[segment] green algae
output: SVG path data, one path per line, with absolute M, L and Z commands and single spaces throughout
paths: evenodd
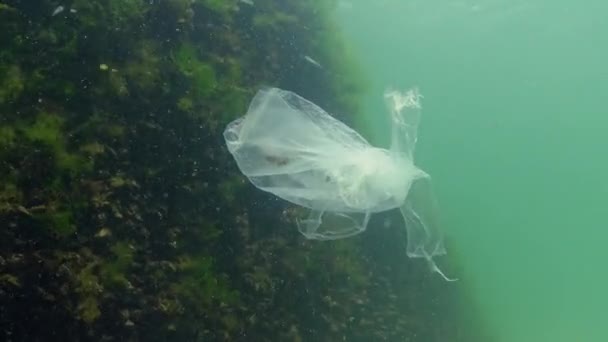
M 23 128 L 25 135 L 28 139 L 45 143 L 53 147 L 53 149 L 62 150 L 64 147 L 62 126 L 66 120 L 55 114 L 43 112 L 37 116 L 35 121 L 29 126 Z
M 227 278 L 215 272 L 214 267 L 215 260 L 209 256 L 198 256 L 194 257 L 187 255 L 183 255 L 176 266 L 179 272 L 179 280 L 171 286 L 173 292 L 177 295 L 185 299 L 193 305 L 200 305 L 200 308 L 207 308 L 215 304 L 220 302 L 231 305 L 235 305 L 239 303 L 240 299 L 237 291 L 230 289 Z
M 4 286 L 9 285 L 15 287 L 19 287 L 21 286 L 21 282 L 17 276 L 10 274 L 4 274 L 0 273 L 0 285 Z
M 209 64 L 202 61 L 199 56 L 197 50 L 193 45 L 187 44 L 182 44 L 177 50 L 174 56 L 174 60 L 180 72 L 190 80 L 191 84 L 190 91 L 195 98 L 203 98 L 210 95 L 217 83 L 214 67 Z
M 91 143 L 85 144 L 80 147 L 79 150 L 91 156 L 96 156 L 104 153 L 105 151 L 105 146 L 97 142 L 93 142 Z
M 22 125 L 20 129 L 27 139 L 36 142 L 40 142 L 50 147 L 53 152 L 59 169 L 74 172 L 84 172 L 92 169 L 92 165 L 91 161 L 77 154 L 68 151 L 63 128 L 65 120 L 57 114 L 42 112 L 37 115 L 34 122 L 28 125 Z
M 5 66 L 0 64 L 0 105 L 16 100 L 20 96 L 23 91 L 25 87 L 25 83 L 24 76 L 21 69 L 18 65 L 11 65 Z
M 117 71 L 118 72 L 110 72 L 107 77 L 108 77 L 108 82 L 110 86 L 110 91 L 117 96 L 121 98 L 124 98 L 130 94 L 128 89 L 127 80 L 125 76 L 121 73 Z M 136 76 L 143 71 L 140 69 L 128 69 L 128 75 L 138 77 Z M 138 82 L 140 85 L 146 85 L 150 80 L 145 80 Z
M 113 28 L 120 28 L 141 22 L 144 18 L 150 8 L 145 0 L 116 0 L 98 1 L 74 0 L 72 4 L 73 8 L 78 9 L 78 19 L 86 25 L 103 29 L 97 25 L 105 24 Z
M 74 219 L 71 211 L 67 210 L 59 210 L 45 215 L 49 223 L 53 230 L 53 232 L 59 235 L 59 237 L 64 237 L 68 236 L 72 234 L 76 231 L 76 227 L 74 223 Z
M 87 297 L 82 301 L 81 301 L 77 309 L 78 315 L 84 322 L 90 324 L 97 320 L 101 316 L 101 312 L 99 306 L 98 300 L 93 297 Z
M 197 0 L 195 1 L 201 4 L 207 8 L 221 15 L 227 16 L 230 12 L 236 8 L 237 0 Z
M 14 11 L 16 10 L 12 7 L 8 5 L 1 3 L 0 4 L 0 11 Z
M 10 126 L 0 126 L 0 153 L 2 150 L 6 150 L 10 148 L 15 144 L 17 136 L 14 128 Z
M 127 275 L 129 268 L 133 262 L 133 260 L 135 253 L 132 245 L 124 241 L 119 241 L 112 245 L 110 249 L 112 256 L 109 260 L 101 264 L 99 274 L 101 280 L 106 286 L 113 287 L 128 287 L 130 284 Z
M 99 296 L 102 294 L 103 290 L 98 277 L 95 273 L 94 270 L 96 263 L 91 263 L 79 271 L 75 278 L 75 292 L 79 295 L 79 300 L 76 309 L 76 313 L 78 318 L 88 324 L 95 322 L 101 315 L 99 300 Z M 86 255 L 91 252 L 87 250 L 84 254 Z
M 180 98 L 177 103 L 177 108 L 185 112 L 191 112 L 195 109 L 194 101 L 191 96 L 185 96 L 181 98 Z
M 10 211 L 14 209 L 16 205 L 20 205 L 23 200 L 23 195 L 19 188 L 13 182 L 4 182 L 0 183 L 0 213 Z
M 116 80 L 112 82 L 116 88 L 116 93 L 122 96 L 129 94 L 126 88 L 126 80 L 132 83 L 137 91 L 147 92 L 156 91 L 162 79 L 160 73 L 161 65 L 161 61 L 158 43 L 151 40 L 143 40 L 134 49 L 133 57 L 130 62 L 125 65 L 123 69 L 125 80 Z M 116 78 L 121 76 L 112 76 Z

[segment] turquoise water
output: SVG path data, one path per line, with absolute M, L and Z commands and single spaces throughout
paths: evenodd
M 608 1 L 424 1 L 390 0 L 380 1 L 342 1 L 338 13 L 344 29 L 371 81 L 365 116 L 359 119 L 359 127 L 374 143 L 385 144 L 385 113 L 381 94 L 388 84 L 400 87 L 419 86 L 424 98 L 417 156 L 418 163 L 433 176 L 442 211 L 442 219 L 449 242 L 449 255 L 441 261 L 457 264 L 462 287 L 473 300 L 474 308 L 462 307 L 463 316 L 474 309 L 477 314 L 476 328 L 486 330 L 499 342 L 608 341 L 608 250 L 605 246 L 608 236 L 606 219 L 608 188 L 608 116 L 606 101 L 608 97 L 608 19 Z

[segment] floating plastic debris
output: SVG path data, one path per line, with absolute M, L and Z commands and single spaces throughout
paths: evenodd
M 322 68 L 322 65 L 318 62 L 309 56 L 307 55 L 305 55 L 304 58 L 306 61 L 314 65 L 319 68 Z
M 238 0 L 242 3 L 252 6 L 254 6 L 254 2 L 251 0 Z
M 298 229 L 307 239 L 330 240 L 346 238 L 360 233 L 366 230 L 371 214 L 399 208 L 403 217 L 407 238 L 406 252 L 409 257 L 425 259 L 432 270 L 448 281 L 456 280 L 446 277 L 432 258 L 446 254 L 435 213 L 435 202 L 429 175 L 414 164 L 413 157 L 421 108 L 417 88 L 405 92 L 387 91 L 385 96 L 391 119 L 392 139 L 390 150 L 372 146 L 360 135 L 313 103 L 292 92 L 275 88 L 264 88 L 257 93 L 244 116 L 228 124 L 224 132 L 225 141 L 240 170 L 254 186 L 294 204 L 310 210 L 308 215 L 297 220 Z
M 107 68 L 109 68 L 107 64 L 100 64 L 99 67 L 99 69 L 105 71 L 109 69 Z
M 52 14 L 52 16 L 55 16 L 63 12 L 64 11 L 64 7 L 63 6 L 59 6 L 57 7 L 56 7 Z

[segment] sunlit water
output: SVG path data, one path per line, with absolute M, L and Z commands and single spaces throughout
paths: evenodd
M 365 117 L 359 118 L 359 129 L 376 142 L 385 144 L 385 111 L 381 95 L 387 84 L 402 87 L 418 85 L 423 93 L 423 115 L 416 158 L 419 164 L 433 176 L 441 205 L 443 223 L 450 242 L 447 260 L 456 264 L 461 284 L 475 307 L 460 307 L 463 314 L 476 311 L 475 327 L 488 331 L 493 340 L 503 342 L 608 341 L 608 226 L 606 222 L 608 187 L 608 111 L 606 103 L 608 96 L 608 1 L 463 1 L 353 0 L 341 2 L 338 13 L 344 29 L 372 81 Z

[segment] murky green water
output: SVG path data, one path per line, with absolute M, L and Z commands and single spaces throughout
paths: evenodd
M 364 65 L 373 77 L 366 116 L 359 121 L 371 139 L 383 144 L 384 110 L 381 95 L 387 84 L 403 87 L 418 85 L 425 97 L 417 156 L 419 164 L 433 175 L 442 208 L 443 220 L 450 243 L 449 261 L 458 264 L 462 286 L 473 299 L 474 308 L 461 307 L 463 314 L 478 309 L 475 326 L 488 331 L 494 340 L 507 342 L 608 341 L 608 292 L 606 208 L 608 189 L 608 147 L 606 97 L 608 93 L 608 22 L 605 18 L 608 3 L 597 1 L 409 1 L 405 0 L 379 1 L 354 0 L 342 3 L 339 13 L 344 27 Z

